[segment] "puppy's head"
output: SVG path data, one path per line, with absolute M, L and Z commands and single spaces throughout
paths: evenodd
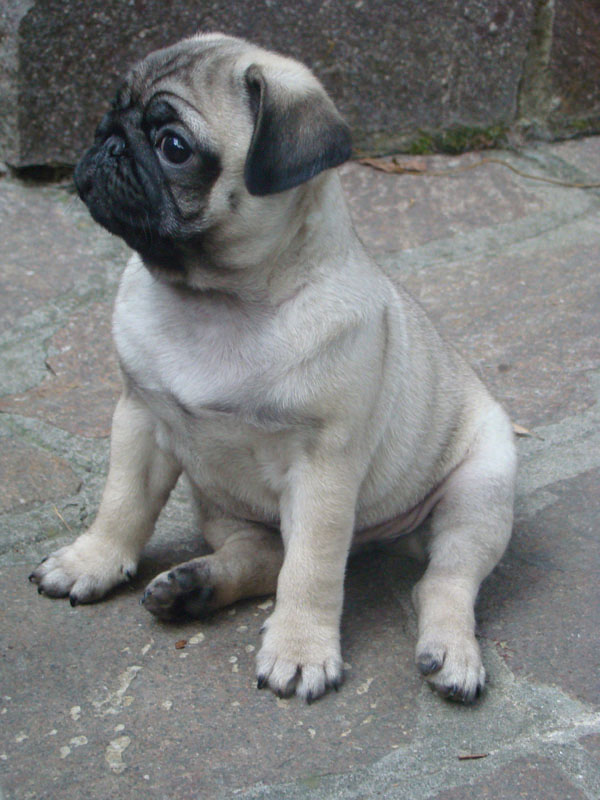
M 310 71 L 298 63 L 223 34 L 210 34 L 194 37 L 151 54 L 131 70 L 97 130 L 94 144 L 75 168 L 75 181 L 79 192 L 95 220 L 137 250 L 148 267 L 177 280 L 187 281 L 199 259 L 212 264 L 226 263 L 227 256 L 244 249 L 252 253 L 252 243 L 270 237 L 292 208 L 292 191 L 324 170 L 344 162 L 350 155 L 350 132 L 322 87 Z

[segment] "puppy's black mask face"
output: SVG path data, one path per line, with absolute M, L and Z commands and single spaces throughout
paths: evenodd
M 192 38 L 150 54 L 130 71 L 110 110 L 99 124 L 94 144 L 77 165 L 74 178 L 78 191 L 96 221 L 124 240 L 141 255 L 146 266 L 168 273 L 175 280 L 191 280 L 191 275 L 220 267 L 239 256 L 239 242 L 251 232 L 259 239 L 265 204 L 256 199 L 294 189 L 351 156 L 350 131 L 317 80 L 295 62 L 263 51 L 233 37 L 211 35 Z M 266 204 L 270 214 L 279 212 L 277 203 Z M 282 226 L 288 220 L 282 212 Z
M 216 152 L 198 144 L 165 97 L 158 94 L 143 107 L 131 101 L 127 90 L 118 93 L 111 110 L 104 117 L 97 128 L 94 145 L 85 153 L 75 169 L 74 179 L 79 194 L 95 220 L 109 231 L 123 238 L 130 247 L 139 252 L 145 262 L 173 272 L 182 271 L 184 249 L 196 246 L 201 235 L 203 218 L 211 188 L 220 173 L 220 160 Z M 188 195 L 193 197 L 193 204 L 185 202 Z

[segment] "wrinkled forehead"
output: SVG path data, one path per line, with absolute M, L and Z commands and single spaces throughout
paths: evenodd
M 132 68 L 126 76 L 115 98 L 115 106 L 122 109 L 134 105 L 143 107 L 157 94 L 162 93 L 173 94 L 184 98 L 188 95 L 212 97 L 217 84 L 222 89 L 228 83 L 232 84 L 234 68 L 247 49 L 241 41 L 216 35 L 192 37 L 169 47 L 151 53 Z

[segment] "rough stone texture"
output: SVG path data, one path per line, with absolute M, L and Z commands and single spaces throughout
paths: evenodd
M 548 759 L 532 760 L 518 759 L 506 768 L 483 779 L 469 784 L 469 792 L 471 796 L 486 800 L 539 800 L 542 787 L 544 797 L 548 800 L 585 800 L 587 795 L 569 781 Z M 465 800 L 464 786 L 440 792 L 433 800 Z
M 559 162 L 565 162 L 577 170 L 579 170 L 580 176 L 585 176 L 589 182 L 600 184 L 600 163 L 599 159 L 600 153 L 598 149 L 596 138 L 582 139 L 584 140 L 558 143 L 551 147 L 548 152 L 555 154 Z
M 485 165 L 474 169 L 464 169 L 481 161 L 481 155 L 471 154 L 460 159 L 449 159 L 441 157 L 423 158 L 403 158 L 400 163 L 433 172 L 448 171 L 448 177 L 435 176 L 419 173 L 406 175 L 400 181 L 398 175 L 366 169 L 360 164 L 348 163 L 341 168 L 350 207 L 354 214 L 359 234 L 372 250 L 377 253 L 392 252 L 417 247 L 431 241 L 453 236 L 459 228 L 463 234 L 500 223 L 510 223 L 530 214 L 542 211 L 545 206 L 542 198 L 526 183 L 516 184 L 508 170 L 496 164 Z M 486 204 L 481 203 L 481 194 L 486 195 Z M 466 192 L 466 186 L 474 188 Z
M 542 138 L 580 135 L 598 130 L 600 123 L 600 55 L 597 44 L 600 33 L 600 10 L 595 0 L 537 0 L 527 53 L 524 63 L 519 95 L 519 128 Z
M 591 734 L 580 739 L 581 743 L 588 752 L 596 757 L 596 758 L 600 763 L 600 734 Z
M 0 163 L 4 160 L 19 164 L 20 154 L 19 95 L 20 66 L 19 51 L 19 25 L 34 0 L 4 0 L 0 6 L 0 107 L 3 111 L 0 115 Z
M 0 213 L 2 217 L 2 235 L 0 239 L 0 258 L 2 265 L 0 276 L 0 334 L 11 328 L 18 321 L 53 299 L 72 290 L 81 270 L 81 259 L 90 257 L 83 248 L 85 239 L 77 227 L 64 224 L 66 218 L 71 219 L 71 208 L 79 201 L 63 192 L 56 198 L 59 202 L 48 202 L 50 190 L 36 194 L 25 194 L 15 185 L 5 182 L 0 199 Z M 21 233 L 25 226 L 31 232 L 25 240 Z M 63 238 L 57 241 L 56 229 L 62 230 Z
M 209 0 L 165 5 L 157 0 L 136 0 L 132 2 L 37 0 L 21 19 L 18 34 L 19 68 L 19 130 L 21 135 L 18 154 L 4 156 L 17 166 L 53 163 L 73 164 L 90 140 L 94 128 L 109 101 L 125 68 L 149 52 L 199 30 L 223 30 L 299 58 L 315 69 L 353 127 L 357 146 L 388 149 L 407 134 L 413 137 L 419 128 L 446 128 L 457 124 L 484 127 L 514 120 L 521 67 L 529 35 L 534 0 L 514 4 L 508 0 L 384 3 L 305 0 L 300 3 L 275 3 L 265 0 L 251 4 Z
M 501 655 L 515 674 L 532 676 L 548 685 L 559 685 L 571 694 L 598 706 L 600 702 L 600 673 L 593 665 L 598 659 L 598 617 L 600 606 L 600 588 L 597 572 L 600 556 L 597 522 L 600 511 L 599 491 L 600 469 L 593 469 L 574 478 L 554 482 L 549 490 L 538 492 L 535 513 L 522 501 L 518 501 L 514 536 L 499 570 L 490 578 L 480 603 L 480 624 L 488 637 L 496 641 Z M 501 602 L 503 610 L 500 616 L 497 610 Z M 591 572 L 588 565 L 597 565 Z
M 47 342 L 48 352 L 45 362 L 48 372 L 41 384 L 28 393 L 9 395 L 0 400 L 0 411 L 11 412 L 40 418 L 66 431 L 88 437 L 100 437 L 109 435 L 112 412 L 121 387 L 116 357 L 113 351 L 110 330 L 111 305 L 107 303 L 97 303 L 73 314 L 69 321 Z
M 554 99 L 554 107 L 550 116 L 551 123 L 557 130 L 582 133 L 596 125 L 600 119 L 600 49 L 598 45 L 600 38 L 600 7 L 595 0 L 577 0 L 573 2 L 556 2 L 554 32 L 550 66 L 550 75 Z
M 127 67 L 149 52 L 199 30 L 223 30 L 299 58 L 314 69 L 351 123 L 358 150 L 385 153 L 419 139 L 421 131 L 432 132 L 464 126 L 487 130 L 516 122 L 534 136 L 569 135 L 594 132 L 600 128 L 600 11 L 595 0 L 486 0 L 386 3 L 304 0 L 300 3 L 278 3 L 262 0 L 251 5 L 214 0 L 193 3 L 187 0 L 166 6 L 157 0 L 106 1 L 10 0 L 0 11 L 0 158 L 16 167 L 73 164 L 90 141 L 94 128 Z
M 22 510 L 45 501 L 53 500 L 57 495 L 67 495 L 77 493 L 80 483 L 66 462 L 45 452 L 33 448 L 22 441 L 3 435 L 0 439 L 2 450 L 2 460 L 0 464 L 0 513 Z
M 104 435 L 119 381 L 109 338 L 110 307 L 127 249 L 96 226 L 66 189 L 26 186 L 5 178 L 0 184 L 0 224 L 10 240 L 0 242 L 6 301 L 0 338 L 0 553 L 0 683 L 0 792 L 3 800 L 80 799 L 83 774 L 89 797 L 197 798 L 202 797 L 276 800 L 424 800 L 474 797 L 592 800 L 600 795 L 600 688 L 598 680 L 600 461 L 600 282 L 596 254 L 600 246 L 600 192 L 554 186 L 520 177 L 496 162 L 469 169 L 477 157 L 469 154 L 458 159 L 428 158 L 424 166 L 436 172 L 459 168 L 454 177 L 386 175 L 352 163 L 342 170 L 361 237 L 399 270 L 407 285 L 519 421 L 535 435 L 519 439 L 520 467 L 514 536 L 503 561 L 482 587 L 478 607 L 479 634 L 489 681 L 482 702 L 468 709 L 442 701 L 421 681 L 412 663 L 416 623 L 409 592 L 423 569 L 393 548 L 373 549 L 349 565 L 343 623 L 344 687 L 310 706 L 255 690 L 253 665 L 261 625 L 271 608 L 269 600 L 243 603 L 204 622 L 169 625 L 158 623 L 138 605 L 144 585 L 158 572 L 203 550 L 182 487 L 177 489 L 163 513 L 134 583 L 96 606 L 75 607 L 39 596 L 25 578 L 38 559 L 82 531 L 96 512 L 109 450 Z M 590 166 L 600 164 L 600 138 L 495 156 L 523 171 L 574 182 L 594 179 Z M 469 753 L 486 755 L 478 760 L 458 760 Z

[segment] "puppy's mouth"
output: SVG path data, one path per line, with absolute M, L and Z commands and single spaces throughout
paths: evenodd
M 167 230 L 173 212 L 171 203 L 165 202 L 165 189 L 161 192 L 157 187 L 157 176 L 151 174 L 152 167 L 130 156 L 125 139 L 112 134 L 106 141 L 90 148 L 77 165 L 74 175 L 75 185 L 80 196 L 87 206 L 93 218 L 110 232 L 120 237 L 145 259 L 163 268 L 177 271 L 181 270 L 181 254 Z

